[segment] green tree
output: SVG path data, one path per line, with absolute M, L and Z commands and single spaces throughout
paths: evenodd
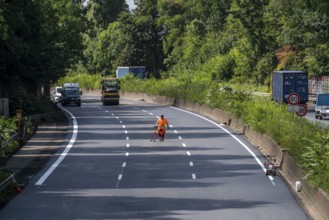
M 163 68 L 162 63 L 163 63 L 162 40 L 162 26 L 157 25 L 159 14 L 157 7 L 156 0 L 143 0 L 138 3 L 133 14 L 122 14 L 120 21 L 122 25 L 126 44 L 119 56 L 117 62 L 118 65 L 129 66 L 145 66 L 150 74 L 154 77 L 159 78 L 159 71 Z

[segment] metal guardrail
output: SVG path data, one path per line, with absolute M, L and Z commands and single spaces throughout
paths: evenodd
M 18 185 L 14 176 L 14 173 L 13 172 L 6 170 L 2 170 L 5 171 L 6 171 L 10 173 L 9 177 L 2 182 L 0 184 L 0 192 L 5 189 L 8 185 L 13 184 L 14 184 L 16 192 L 20 192 L 21 190 L 19 185 Z
M 1 156 L 5 156 L 6 147 L 13 141 L 15 140 L 19 141 L 25 138 L 27 129 L 31 126 L 33 120 L 41 119 L 41 118 L 45 117 L 56 116 L 62 114 L 62 111 L 57 111 L 59 112 L 46 113 L 42 114 L 32 115 L 28 117 L 27 121 L 23 127 L 21 131 L 14 134 L 9 138 L 1 144 L 0 153 L 1 151 Z
M 0 151 L 2 156 L 5 156 L 5 152 L 6 148 L 12 141 L 17 140 L 19 141 L 20 140 L 24 139 L 26 135 L 26 130 L 27 130 L 29 126 L 31 126 L 33 120 L 42 119 L 40 118 L 46 117 L 57 116 L 64 113 L 61 111 L 57 111 L 59 112 L 46 113 L 42 114 L 34 115 L 29 116 L 27 121 L 24 126 L 21 132 L 16 133 L 13 135 L 8 139 L 1 144 L 1 146 Z M 0 182 L 0 192 L 5 189 L 8 185 L 13 184 L 17 193 L 21 191 L 21 189 L 19 185 L 17 183 L 14 176 L 14 173 L 10 171 L 7 171 L 11 173 L 10 174 L 8 178 L 7 178 L 2 182 Z

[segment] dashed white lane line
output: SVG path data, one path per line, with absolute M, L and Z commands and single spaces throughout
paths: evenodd
M 177 134 L 178 133 L 177 130 L 173 130 L 175 131 L 173 132 Z
M 190 162 L 189 164 L 192 168 L 194 166 L 193 162 Z
M 124 128 L 126 128 L 126 126 L 124 125 L 121 126 Z
M 122 176 L 124 175 L 120 174 L 119 173 L 118 178 L 119 181 L 122 180 Z
M 194 174 L 192 174 L 192 179 L 196 179 L 196 175 Z
M 126 135 L 128 132 L 126 129 L 125 131 Z
M 126 167 L 126 163 L 125 161 L 122 165 L 123 168 Z
M 130 146 L 128 142 L 126 146 L 128 149 Z
M 191 156 L 191 153 L 188 151 L 186 152 L 188 156 Z
M 127 158 L 129 156 L 129 152 L 126 152 L 125 156 L 126 155 Z
M 185 149 L 186 148 L 186 144 L 184 143 L 182 143 L 182 145 Z
M 181 109 L 175 107 L 171 107 L 171 108 L 188 113 L 203 119 L 213 124 L 221 129 L 231 136 L 233 138 L 249 152 L 260 166 L 263 170 L 265 173 L 266 171 L 266 169 L 263 164 L 255 154 L 255 153 L 252 152 L 250 148 L 246 145 L 234 135 L 229 131 L 222 126 L 215 122 L 209 119 L 197 114 Z M 273 177 L 269 175 L 268 177 L 273 185 L 275 185 Z
M 153 113 L 149 113 L 149 115 L 155 115 Z
M 181 140 L 182 140 L 182 137 L 180 136 L 177 137 Z

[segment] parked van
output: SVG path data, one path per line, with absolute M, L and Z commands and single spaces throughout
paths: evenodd
M 60 103 L 61 101 L 62 106 L 64 106 L 68 104 L 74 104 L 78 106 L 81 106 L 81 97 L 82 93 L 80 90 L 78 83 L 64 83 L 62 87 L 61 96 Z
M 320 120 L 325 118 L 329 117 L 329 94 L 325 93 L 327 94 L 318 94 L 316 98 L 315 109 L 315 118 L 317 119 L 319 118 Z

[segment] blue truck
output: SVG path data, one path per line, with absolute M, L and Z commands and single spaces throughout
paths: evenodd
M 130 73 L 134 75 L 135 77 L 143 79 L 146 77 L 146 70 L 145 66 L 130 66 L 128 67 L 117 67 L 116 74 L 116 78 L 120 79 L 129 74 Z
M 288 104 L 288 98 L 289 94 L 293 93 L 297 93 L 300 97 L 300 104 L 305 104 L 308 100 L 308 76 L 307 72 L 303 71 L 292 71 L 294 70 L 289 71 L 283 70 L 285 71 L 276 71 L 272 72 L 271 79 L 271 95 L 272 99 L 278 102 L 283 102 Z

